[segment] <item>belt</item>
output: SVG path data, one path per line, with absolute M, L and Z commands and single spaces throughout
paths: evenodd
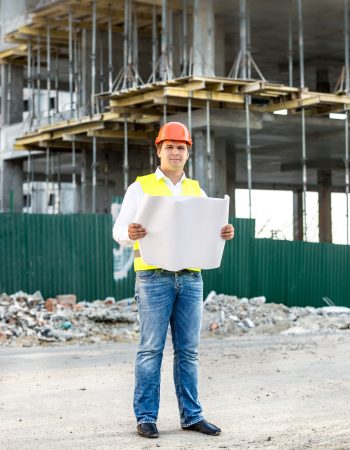
M 152 270 L 163 273 L 176 274 L 178 275 L 187 273 L 191 273 L 196 272 L 188 269 L 184 269 L 177 271 L 170 271 L 160 268 L 156 268 L 154 269 L 144 269 L 147 270 Z M 142 270 L 139 270 L 135 272 L 142 272 Z
M 177 274 L 192 273 L 193 271 L 188 269 L 184 269 L 177 271 L 169 271 L 162 269 L 160 269 L 164 272 L 167 272 Z

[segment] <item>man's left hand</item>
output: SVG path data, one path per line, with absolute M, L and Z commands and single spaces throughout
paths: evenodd
M 221 229 L 221 238 L 225 240 L 229 240 L 233 239 L 234 235 L 234 227 L 231 225 L 233 224 L 229 224 L 225 226 Z

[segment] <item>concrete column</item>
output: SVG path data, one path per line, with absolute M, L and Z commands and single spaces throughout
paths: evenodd
M 1 28 L 0 32 L 3 36 L 9 32 L 15 30 L 18 26 L 23 25 L 25 20 L 27 11 L 33 7 L 34 0 L 17 0 L 12 2 L 6 1 L 0 1 L 0 18 Z M 1 51 L 7 45 L 2 38 L 0 45 Z
M 214 13 L 213 0 L 194 0 L 193 21 L 193 74 L 200 76 L 215 76 L 215 28 Z
M 173 54 L 173 63 L 172 70 L 175 77 L 179 77 L 181 73 L 181 66 L 180 62 L 181 56 L 181 45 L 178 45 L 178 43 L 182 43 L 183 39 L 181 34 L 182 32 L 182 14 L 178 12 L 173 14 L 173 46 L 172 50 Z
M 1 65 L 1 109 L 2 125 L 7 125 L 22 122 L 23 118 L 23 90 L 24 86 L 23 71 L 23 66 L 7 65 Z
M 320 69 L 316 69 L 316 91 L 319 92 L 331 92 L 331 90 L 329 78 L 329 72 L 328 68 L 324 68 Z
M 230 203 L 229 216 L 236 216 L 235 201 L 236 179 L 236 154 L 233 148 L 227 146 L 226 151 L 226 169 L 227 173 L 226 180 L 226 192 L 230 197 Z
M 10 160 L 3 160 L 2 163 L 0 177 L 0 199 L 1 203 L 0 207 L 0 211 L 7 212 L 22 212 L 23 206 L 23 174 L 22 161 L 19 159 L 14 159 Z
M 194 178 L 199 181 L 202 188 L 207 194 L 209 196 L 215 196 L 216 194 L 215 182 L 216 174 L 216 167 L 215 160 L 216 162 L 215 151 L 215 140 L 213 135 L 211 135 L 211 141 L 212 167 L 212 178 L 211 183 L 208 177 L 208 166 L 207 143 L 207 137 L 206 130 L 200 130 L 195 131 L 193 136 L 194 140 L 194 144 L 193 148 L 194 154 Z
M 320 170 L 317 172 L 317 176 L 319 188 L 319 242 L 332 242 L 332 230 L 331 207 L 332 178 L 332 171 L 324 170 Z
M 225 62 L 226 64 L 225 55 L 225 36 L 224 17 L 215 17 L 215 71 L 215 75 L 220 77 L 224 77 L 226 73 L 226 69 Z
M 226 140 L 223 138 L 215 138 L 214 143 L 215 141 L 215 179 L 214 196 L 222 199 L 227 192 L 227 167 Z
M 303 239 L 303 225 L 302 202 L 302 191 L 300 190 L 293 192 L 293 239 L 295 240 L 302 241 Z

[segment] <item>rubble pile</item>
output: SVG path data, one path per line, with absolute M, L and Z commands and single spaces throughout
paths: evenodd
M 12 295 L 0 294 L 0 345 L 17 345 L 28 346 L 47 343 L 72 342 L 98 342 L 104 340 L 134 340 L 138 337 L 139 329 L 137 305 L 133 298 L 117 301 L 112 297 L 92 302 L 85 301 L 77 303 L 75 295 L 59 295 L 54 298 L 44 299 L 39 291 L 31 295 L 21 292 Z M 224 337 L 233 335 L 256 334 L 298 334 L 321 331 L 350 330 L 350 308 L 329 306 L 319 308 L 309 307 L 288 307 L 283 304 L 267 303 L 265 297 L 241 298 L 216 293 L 212 291 L 204 301 L 204 309 L 202 331 L 202 336 L 217 336 Z
M 249 334 L 299 334 L 320 331 L 350 330 L 350 308 L 333 306 L 316 307 L 288 307 L 284 304 L 266 303 L 266 297 L 244 298 L 239 298 L 222 294 L 217 295 L 213 290 L 204 301 L 204 311 L 202 331 L 206 335 L 216 335 L 223 336 Z
M 112 297 L 92 302 L 82 302 L 76 303 L 76 295 L 62 295 L 55 298 L 50 298 L 45 301 L 38 290 L 32 296 L 21 291 L 12 295 L 0 294 L 0 345 L 15 343 L 19 345 L 33 345 L 38 343 L 76 341 L 96 342 L 109 339 L 114 340 L 129 340 L 134 339 L 138 332 L 137 306 L 133 299 L 128 299 L 117 302 Z

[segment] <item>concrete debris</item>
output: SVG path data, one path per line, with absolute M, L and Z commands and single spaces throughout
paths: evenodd
M 284 304 L 266 303 L 266 297 L 242 298 L 221 294 L 211 291 L 204 302 L 204 309 L 202 333 L 207 336 L 223 336 L 250 334 L 300 334 L 321 331 L 333 331 L 350 329 L 350 308 L 345 307 L 329 306 L 317 308 L 311 307 L 288 307 Z
M 113 297 L 91 302 L 78 302 L 75 295 L 60 295 L 55 298 L 44 299 L 39 291 L 30 295 L 20 291 L 12 295 L 0 294 L 0 345 L 18 345 L 27 346 L 50 343 L 73 342 L 98 342 L 106 340 L 124 341 L 137 340 L 139 332 L 137 304 L 133 298 L 116 302 Z M 283 304 L 267 303 L 265 297 L 243 298 L 221 294 L 211 291 L 204 302 L 204 309 L 202 335 L 224 337 L 233 335 L 258 334 L 281 334 L 292 335 L 323 331 L 350 330 L 350 308 L 333 306 L 327 306 L 319 308 L 309 307 L 288 307 Z
M 137 306 L 133 298 L 117 302 L 112 297 L 102 300 L 76 303 L 76 295 L 60 295 L 55 298 L 49 298 L 45 301 L 40 292 L 35 292 L 32 296 L 21 291 L 12 295 L 0 294 L 0 345 L 9 345 L 13 344 L 27 346 L 40 344 L 72 341 L 96 342 L 106 340 L 134 340 L 138 333 Z

